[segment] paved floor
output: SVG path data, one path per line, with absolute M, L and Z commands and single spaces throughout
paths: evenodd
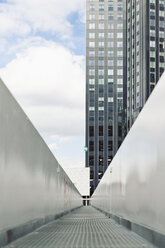
M 136 234 L 119 225 L 113 220 L 110 219 L 103 214 L 91 207 L 82 207 L 69 214 L 42 227 L 38 229 L 34 232 L 29 234 L 24 237 L 19 239 L 7 246 L 4 247 L 8 248 L 72 248 L 155 248 L 152 245 Z

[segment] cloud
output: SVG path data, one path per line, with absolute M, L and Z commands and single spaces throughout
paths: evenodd
M 7 0 L 0 5 L 0 23 L 4 23 L 0 27 L 0 36 L 4 36 L 8 37 L 12 35 L 25 36 L 31 33 L 42 32 L 51 32 L 52 34 L 56 33 L 64 38 L 70 36 L 72 29 L 72 23 L 68 20 L 73 13 L 78 12 L 81 20 L 83 20 L 85 9 L 85 1 L 79 0 L 70 0 L 72 1 L 64 0 L 20 0 Z
M 56 156 L 56 152 L 61 161 L 65 163 L 75 164 L 85 159 L 77 150 L 81 150 L 84 142 L 84 117 L 85 87 L 84 56 L 75 56 L 69 49 L 79 54 L 83 54 L 84 39 L 83 35 L 85 10 L 85 1 L 79 0 L 7 0 L 3 0 L 0 4 L 0 24 L 0 42 L 0 51 L 1 55 L 0 68 L 0 76 L 14 95 Z M 70 150 L 69 154 L 66 154 L 69 145 Z M 78 152 L 72 154 L 72 149 Z
M 15 59 L 14 59 L 3 68 L 0 71 L 0 76 L 17 99 L 34 124 L 46 138 L 57 135 L 61 137 L 72 136 L 84 136 L 84 110 L 85 90 L 84 67 L 84 56 L 77 56 L 73 54 L 67 49 L 60 45 L 52 42 L 43 42 L 43 44 L 39 46 L 31 46 L 27 49 L 18 53 Z

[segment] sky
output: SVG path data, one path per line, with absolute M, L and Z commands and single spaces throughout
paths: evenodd
M 81 167 L 85 165 L 84 158 L 85 108 L 85 0 L 0 0 L 0 77 L 4 82 L 21 106 L 41 135 L 44 139 L 62 167 Z

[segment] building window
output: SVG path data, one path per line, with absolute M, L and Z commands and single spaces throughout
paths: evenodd
M 124 92 L 123 91 L 123 88 L 117 88 L 117 92 L 120 93 Z
M 117 62 L 117 66 L 123 66 L 123 60 L 118 60 Z
M 119 48 L 123 47 L 123 42 L 117 42 L 117 47 Z
M 99 68 L 98 73 L 99 76 L 104 75 L 104 70 L 102 69 L 100 70 Z
M 113 149 L 112 145 L 112 141 L 108 141 L 108 151 L 112 151 Z
M 165 38 L 165 33 L 161 31 L 159 33 L 159 38 Z
M 108 102 L 111 103 L 113 102 L 113 97 L 108 97 Z
M 94 48 L 95 46 L 95 42 L 89 42 L 89 47 L 92 48 L 90 47 Z
M 89 156 L 89 165 L 92 166 L 94 165 L 94 156 Z M 92 174 L 92 179 L 93 177 L 93 172 Z M 91 171 L 90 174 L 91 176 Z
M 104 111 L 104 107 L 102 106 L 103 107 L 99 107 L 98 110 L 100 111 Z
M 114 18 L 115 17 L 111 14 L 112 15 L 108 15 L 108 20 L 112 21 Z
M 99 60 L 98 62 L 98 66 L 104 66 L 104 60 Z
M 123 79 L 119 78 L 117 80 L 117 84 L 120 84 L 118 85 L 123 84 Z
M 95 79 L 89 79 L 89 85 L 94 85 L 95 83 Z
M 94 141 L 89 141 L 89 151 L 94 151 Z
M 94 57 L 95 55 L 95 51 L 89 51 L 89 55 L 90 57 Z
M 95 23 L 89 23 L 89 29 L 95 29 Z
M 98 56 L 100 57 L 104 57 L 104 51 L 98 51 Z
M 121 23 L 122 24 L 117 24 L 117 29 L 123 29 L 123 24 Z
M 112 5 L 108 5 L 108 11 L 113 11 L 113 9 L 114 9 Z
M 101 154 L 99 157 L 99 166 L 103 166 L 103 156 Z
M 112 126 L 108 126 L 108 136 L 112 136 L 113 134 L 113 127 Z
M 112 47 L 110 48 L 114 47 L 114 42 L 110 41 L 112 42 L 108 42 L 108 47 Z
M 89 20 L 94 20 L 95 19 L 95 15 L 94 14 L 90 14 L 89 16 Z
M 99 28 L 100 29 L 104 29 L 104 23 L 99 23 L 98 29 Z
M 118 69 L 117 71 L 117 75 L 123 75 L 123 70 L 122 69 Z
M 113 57 L 114 55 L 114 51 L 108 51 L 108 57 Z
M 104 11 L 104 4 L 99 4 L 99 11 Z
M 95 70 L 94 69 L 90 69 L 89 71 L 89 75 L 92 76 L 96 75 L 95 74 Z
M 114 33 L 108 33 L 108 38 L 114 38 Z
M 155 41 L 150 41 L 150 47 L 154 47 L 155 49 Z
M 114 65 L 114 61 L 112 60 L 108 60 L 108 66 L 113 66 Z
M 123 6 L 118 6 L 118 11 L 122 11 L 123 10 Z
M 155 30 L 150 30 L 150 36 L 155 37 Z
M 150 62 L 150 68 L 155 68 L 155 62 Z
M 94 4 L 90 4 L 89 9 L 90 11 L 94 11 L 95 9 L 95 5 Z
M 98 81 L 99 85 L 103 85 L 104 83 L 104 79 L 98 79 Z
M 123 15 L 122 14 L 118 14 L 117 19 L 119 20 L 123 20 Z
M 95 37 L 95 33 L 89 33 L 89 37 L 90 39 L 94 39 Z
M 117 51 L 117 55 L 118 57 L 122 57 L 123 55 L 123 51 Z
M 112 23 L 108 23 L 108 29 L 114 29 L 114 24 Z
M 98 36 L 99 39 L 103 39 L 104 37 L 104 33 L 99 33 Z
M 101 141 L 103 140 L 99 141 L 99 151 L 103 151 L 103 141 Z M 102 136 L 101 134 L 100 136 Z
M 104 15 L 102 14 L 99 15 L 99 20 L 104 20 Z
M 89 66 L 95 66 L 95 61 L 93 60 L 89 60 Z
M 163 21 L 159 21 L 159 27 L 164 28 L 165 26 L 165 22 Z
M 150 26 L 155 26 L 155 20 L 151 19 L 150 20 Z
M 104 47 L 104 42 L 98 42 L 98 47 Z
M 119 32 L 121 33 L 118 32 L 117 34 L 117 38 L 123 38 L 123 33 Z
M 114 70 L 110 69 L 108 69 L 108 75 L 113 75 L 114 74 Z

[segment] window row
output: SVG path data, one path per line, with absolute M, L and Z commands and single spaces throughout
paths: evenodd
M 117 14 L 117 16 L 112 14 L 109 14 L 107 18 L 105 18 L 104 14 L 99 14 L 98 16 L 98 20 L 105 20 L 106 19 L 111 21 L 114 20 L 123 20 L 123 15 L 121 14 Z M 97 20 L 96 16 L 94 15 L 96 14 L 89 14 L 89 20 Z
M 98 79 L 98 81 L 94 81 L 96 80 L 94 78 L 90 79 L 89 80 L 89 85 L 96 85 L 94 84 L 98 82 L 99 85 L 104 85 L 105 81 L 104 79 Z M 123 83 L 123 78 L 118 78 L 117 80 L 117 84 L 118 84 L 122 85 Z M 113 78 L 109 78 L 111 79 L 108 79 L 108 83 L 109 83 L 113 84 L 114 82 Z
M 115 44 L 112 40 L 111 42 L 107 42 L 107 47 L 111 47 L 111 48 L 116 46 L 116 44 L 118 48 L 122 48 L 123 46 L 123 42 L 119 41 L 116 43 Z M 89 43 L 89 47 L 91 48 L 95 48 L 96 44 L 94 41 L 90 41 Z M 98 42 L 98 47 L 103 47 L 104 49 L 105 46 L 105 42 Z
M 100 39 L 104 39 L 106 35 L 105 34 L 104 32 L 100 32 L 102 33 L 98 33 L 98 38 Z M 107 38 L 111 38 L 110 39 L 112 38 L 112 40 L 115 36 L 113 32 L 107 34 Z M 89 38 L 91 39 L 95 39 L 96 38 L 95 33 L 89 33 Z M 117 34 L 117 38 L 122 39 L 123 37 L 123 33 L 122 32 L 118 32 Z
M 89 23 L 89 29 L 92 30 L 90 29 L 95 29 L 96 28 L 96 24 L 94 23 Z M 98 25 L 98 29 L 105 29 L 105 27 L 104 23 L 99 23 Z M 110 29 L 114 29 L 114 24 L 112 23 L 108 23 L 108 24 L 107 28 Z M 123 29 L 123 25 L 124 24 L 121 23 L 117 24 L 117 29 Z
M 150 30 L 150 36 L 152 37 L 156 37 L 156 31 L 154 30 Z M 159 38 L 165 38 L 165 32 L 161 31 L 159 31 Z
M 89 69 L 89 76 L 94 76 L 95 74 L 95 72 L 99 75 L 104 75 L 104 69 L 100 69 L 95 71 L 96 70 L 94 69 Z M 123 75 L 123 69 L 117 69 L 117 75 Z M 114 70 L 112 69 L 108 69 L 108 75 L 114 75 Z
M 115 10 L 119 11 L 123 11 L 123 6 L 122 5 L 118 5 L 116 10 L 113 5 L 108 5 L 108 6 L 107 10 L 110 11 L 114 11 Z M 106 10 L 104 4 L 99 4 L 98 6 L 98 10 L 101 11 L 102 11 Z M 94 4 L 90 4 L 89 9 L 90 11 L 94 11 L 97 10 L 95 5 Z
M 88 65 L 92 67 L 95 66 L 96 62 L 95 64 L 95 60 L 89 60 L 88 63 Z M 108 60 L 107 62 L 107 66 L 114 66 L 114 60 Z M 98 66 L 104 66 L 105 64 L 104 60 L 98 60 Z M 123 60 L 121 59 L 122 60 L 117 60 L 117 66 L 123 66 Z
M 99 57 L 113 57 L 117 55 L 118 56 L 118 57 L 122 57 L 123 55 L 123 51 L 121 50 L 122 51 L 117 51 L 117 54 L 113 52 L 115 51 L 109 51 L 105 53 L 103 52 L 105 51 L 98 51 L 98 53 L 94 52 L 96 51 L 91 51 L 90 49 L 89 53 L 89 57 L 95 57 L 97 55 Z

